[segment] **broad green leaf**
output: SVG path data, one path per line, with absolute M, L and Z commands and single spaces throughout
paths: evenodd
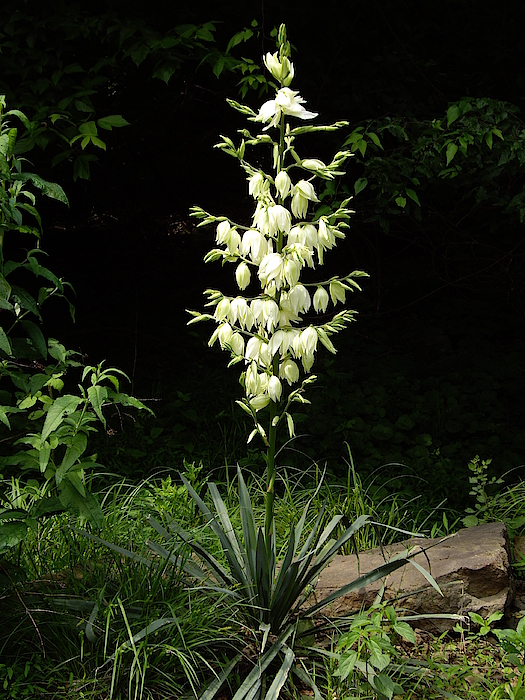
M 356 195 L 358 194 L 367 187 L 368 181 L 369 180 L 365 177 L 364 177 L 357 179 L 354 185 L 354 190 Z
M 393 625 L 393 629 L 399 636 L 415 645 L 416 641 L 415 634 L 413 629 L 408 623 L 400 621 L 396 621 Z
M 39 461 L 40 470 L 43 474 L 47 467 L 50 457 L 51 452 L 51 448 L 50 444 L 46 440 L 41 446 L 39 450 Z
M 460 109 L 458 105 L 456 104 L 452 104 L 447 110 L 447 127 L 449 127 L 460 115 Z
M 382 149 L 383 149 L 382 145 L 378 136 L 373 132 L 365 132 L 366 134 L 376 146 Z
M 102 128 L 111 131 L 113 127 L 117 128 L 126 126 L 130 124 L 127 120 L 120 115 L 110 115 L 106 117 L 97 120 L 97 124 Z
M 15 175 L 13 179 L 24 181 L 30 181 L 36 187 L 42 191 L 44 195 L 57 200 L 69 206 L 69 201 L 62 187 L 56 183 L 50 182 L 33 173 L 25 172 Z
M 396 204 L 401 208 L 404 208 L 406 205 L 406 198 L 400 195 L 401 196 L 397 196 L 395 199 Z
M 6 408 L 8 408 L 4 406 L 0 406 L 0 422 L 4 424 L 8 429 L 12 429 L 11 428 L 7 415 Z
M 492 150 L 493 136 L 492 131 L 488 131 L 490 132 L 485 133 L 485 141 L 490 150 L 491 148 Z
M 9 339 L 6 334 L 4 330 L 0 326 L 0 350 L 3 351 L 7 355 L 11 357 L 13 356 L 11 345 Z
M 35 347 L 43 358 L 47 360 L 47 344 L 43 334 L 41 330 L 34 322 L 26 320 L 22 320 L 21 325 L 24 329 L 27 334 L 33 342 Z
M 9 522 L 0 524 L 0 552 L 4 549 L 13 547 L 17 545 L 26 537 L 28 528 L 24 522 Z
M 87 391 L 88 395 L 88 399 L 96 414 L 105 428 L 106 426 L 106 421 L 102 411 L 102 406 L 108 395 L 108 391 L 106 387 L 97 384 L 89 387 Z
M 87 490 L 84 497 L 78 491 L 69 479 L 64 479 L 60 484 L 58 488 L 60 501 L 66 510 L 88 522 L 99 529 L 103 526 L 103 515 L 102 510 L 95 496 Z
M 44 443 L 48 436 L 61 425 L 64 415 L 67 415 L 75 411 L 83 399 L 80 397 L 72 395 L 65 395 L 56 399 L 46 415 L 41 437 L 41 443 Z
M 295 658 L 293 651 L 290 647 L 283 645 L 285 652 L 283 663 L 277 672 L 269 689 L 265 697 L 265 700 L 278 700 L 280 692 L 284 685 L 287 679 Z
M 65 478 L 68 473 L 76 464 L 80 457 L 84 452 L 87 447 L 87 435 L 84 433 L 79 433 L 73 437 L 71 444 L 67 448 L 61 463 L 58 467 L 56 473 L 56 480 L 57 486 Z M 74 478 L 72 475 L 67 478 Z M 82 491 L 84 490 L 82 486 Z
M 458 150 L 458 146 L 457 144 L 453 142 L 449 142 L 447 146 L 446 152 L 447 166 L 448 166 L 456 154 Z
M 374 676 L 373 679 L 372 684 L 376 691 L 389 700 L 392 699 L 397 688 L 399 688 L 399 684 L 395 683 L 388 675 L 381 673 Z
M 414 190 L 406 188 L 406 192 L 407 196 L 411 198 L 418 206 L 420 206 L 420 202 L 418 196 Z
M 32 312 L 40 321 L 41 317 L 36 300 L 23 288 L 13 284 L 12 291 L 12 297 L 15 298 L 21 307 Z

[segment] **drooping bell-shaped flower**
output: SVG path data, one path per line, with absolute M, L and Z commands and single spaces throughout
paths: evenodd
M 293 310 L 296 315 L 307 312 L 311 305 L 311 300 L 309 292 L 303 285 L 297 284 L 289 291 L 288 298 L 290 304 Z
M 279 377 L 286 380 L 290 386 L 295 383 L 299 380 L 299 369 L 297 365 L 294 361 L 289 358 L 287 358 L 280 364 L 279 369 Z
M 280 205 L 272 205 L 268 207 L 268 211 L 270 231 L 270 235 L 277 235 L 279 232 L 288 233 L 291 227 L 291 217 L 289 211 L 284 207 Z
M 314 310 L 318 313 L 320 312 L 325 313 L 328 305 L 329 300 L 329 296 L 327 291 L 321 286 L 319 286 L 316 291 L 314 295 L 313 302 Z
M 339 301 L 344 304 L 345 302 L 346 292 L 345 288 L 340 281 L 335 280 L 330 283 L 330 294 L 332 301 L 334 305 Z
M 256 172 L 249 180 L 249 194 L 257 199 L 261 195 L 268 191 L 269 187 L 269 183 L 265 179 L 261 172 Z
M 285 170 L 281 170 L 278 174 L 275 179 L 275 186 L 278 193 L 280 197 L 284 200 L 288 195 L 290 191 L 291 187 L 291 180 L 288 174 Z
M 251 329 L 254 323 L 254 317 L 248 302 L 242 297 L 237 297 L 231 300 L 230 304 L 229 321 L 234 326 L 238 321 L 242 328 Z
M 264 257 L 259 267 L 258 275 L 261 282 L 265 287 L 270 281 L 274 280 L 277 290 L 283 285 L 284 267 L 284 261 L 282 257 L 279 253 L 271 253 Z
M 230 339 L 229 344 L 234 354 L 240 357 L 244 357 L 244 352 L 245 342 L 243 336 L 239 333 L 234 333 Z
M 266 238 L 262 234 L 261 232 L 255 229 L 248 229 L 243 235 L 239 251 L 241 255 L 246 258 L 248 255 L 255 264 L 259 264 L 268 251 L 268 246 Z
M 277 376 L 274 375 L 269 378 L 267 391 L 270 398 L 273 402 L 278 403 L 280 400 L 282 393 L 282 384 Z
M 214 316 L 217 321 L 225 320 L 228 317 L 230 309 L 230 300 L 228 297 L 224 297 L 218 304 L 215 310 Z
M 260 394 L 256 396 L 249 400 L 249 404 L 256 412 L 266 407 L 270 402 L 270 397 L 265 392 L 264 394 Z
M 292 212 L 296 218 L 304 218 L 306 215 L 309 201 L 319 202 L 314 189 L 311 183 L 302 179 L 294 186 L 291 205 Z

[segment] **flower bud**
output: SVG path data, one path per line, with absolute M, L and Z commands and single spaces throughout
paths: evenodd
M 238 356 L 244 356 L 244 350 L 245 344 L 244 339 L 240 333 L 234 333 L 231 337 L 229 343 L 233 353 Z
M 248 286 L 250 282 L 251 274 L 250 270 L 248 266 L 245 262 L 241 262 L 237 267 L 235 275 L 237 284 L 240 290 L 244 290 Z
M 218 244 L 226 244 L 228 240 L 228 235 L 231 227 L 229 221 L 221 221 L 218 225 L 216 229 L 216 240 Z
M 233 330 L 229 324 L 230 323 L 224 323 L 219 327 L 218 334 L 218 338 L 223 349 L 226 344 L 229 344 L 230 339 L 233 334 Z
M 271 376 L 268 382 L 268 386 L 267 390 L 270 398 L 273 402 L 278 403 L 280 400 L 282 392 L 282 386 L 280 381 L 277 376 Z
M 227 318 L 230 310 L 230 301 L 228 297 L 224 297 L 217 306 L 215 310 L 214 317 L 219 321 L 223 320 Z
M 270 397 L 266 394 L 260 394 L 253 397 L 249 402 L 250 406 L 256 411 L 258 411 L 264 408 L 268 405 L 270 401 Z

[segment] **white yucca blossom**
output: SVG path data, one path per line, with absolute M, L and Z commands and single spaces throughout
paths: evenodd
M 226 345 L 228 345 L 232 336 L 234 332 L 232 328 L 229 323 L 225 322 L 220 325 L 218 329 L 218 334 L 217 334 L 221 347 L 224 349 Z
M 218 321 L 224 320 L 228 318 L 230 309 L 230 299 L 227 297 L 223 297 L 216 307 L 214 314 L 215 319 Z
M 272 205 L 268 207 L 269 225 L 269 234 L 274 236 L 280 232 L 288 234 L 291 227 L 291 219 L 290 212 L 284 207 L 280 205 Z
M 252 220 L 253 220 L 253 226 L 258 230 L 264 235 L 269 235 L 270 231 L 270 225 L 268 211 L 268 205 L 263 203 L 260 200 L 257 204 Z
M 256 198 L 268 192 L 270 183 L 269 183 L 261 172 L 257 172 L 249 178 L 249 194 Z
M 279 58 L 278 53 L 272 54 L 268 52 L 263 58 L 266 67 L 273 77 L 284 85 L 286 86 L 290 84 L 294 76 L 294 70 L 293 63 L 291 63 L 287 57 Z
M 256 412 L 266 407 L 270 402 L 270 397 L 266 394 L 260 394 L 250 399 L 249 404 Z
M 255 264 L 259 264 L 263 258 L 268 252 L 268 243 L 266 238 L 259 230 L 253 229 L 249 229 L 243 234 L 241 243 L 239 249 L 239 253 L 245 258 L 250 258 Z
M 314 295 L 313 302 L 314 310 L 318 313 L 320 312 L 325 313 L 328 305 L 329 300 L 329 296 L 327 291 L 321 286 L 319 286 L 316 291 Z
M 232 325 L 234 325 L 238 322 L 243 329 L 250 330 L 254 324 L 254 318 L 253 313 L 247 301 L 242 297 L 236 297 L 230 301 L 229 320 Z
M 311 303 L 310 295 L 307 289 L 302 284 L 297 284 L 288 292 L 288 300 L 294 313 L 298 315 L 301 313 L 305 313 L 310 309 Z
M 280 363 L 279 370 L 279 377 L 286 380 L 290 386 L 298 381 L 300 376 L 298 367 L 296 363 L 290 358 L 286 358 Z
M 276 403 L 280 401 L 282 393 L 282 386 L 280 381 L 278 377 L 273 375 L 269 378 L 267 390 L 270 399 Z
M 315 118 L 318 113 L 309 112 L 302 106 L 305 101 L 296 90 L 294 91 L 287 87 L 279 89 L 274 100 L 270 100 L 264 103 L 260 109 L 258 114 L 253 121 L 269 122 L 265 128 L 265 130 L 278 125 L 283 114 L 293 116 L 303 120 Z
M 309 181 L 301 180 L 293 187 L 293 191 L 291 204 L 292 212 L 296 218 L 304 218 L 307 213 L 308 205 L 309 201 L 319 202 L 312 184 Z
M 282 169 L 278 174 L 275 179 L 275 185 L 278 195 L 284 200 L 288 195 L 291 189 L 291 180 L 287 172 Z
M 330 282 L 330 294 L 332 301 L 334 305 L 339 301 L 344 304 L 346 296 L 346 290 L 342 283 L 337 280 L 333 280 L 335 281 Z
M 233 333 L 229 341 L 230 348 L 234 354 L 240 357 L 244 357 L 244 353 L 245 343 L 243 336 L 239 333 Z
M 272 253 L 265 256 L 259 265 L 258 275 L 261 282 L 265 287 L 271 280 L 275 281 L 275 286 L 278 291 L 284 282 L 284 260 L 281 254 L 277 253 Z
M 278 304 L 271 298 L 258 297 L 251 302 L 250 307 L 252 311 L 255 322 L 259 325 L 266 328 L 269 333 L 270 333 L 272 329 L 277 327 L 279 323 L 280 312 Z

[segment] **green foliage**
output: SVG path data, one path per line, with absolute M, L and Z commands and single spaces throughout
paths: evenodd
M 399 637 L 415 645 L 415 633 L 407 622 L 398 619 L 395 608 L 387 603 L 381 602 L 380 596 L 371 608 L 352 618 L 349 631 L 340 636 L 336 649 L 340 654 L 338 669 L 333 673 L 345 680 L 356 671 L 361 672 L 376 693 L 379 700 L 390 699 L 395 695 L 404 693 L 402 686 L 394 680 L 388 671 L 394 660 L 399 660 L 400 654 L 393 644 L 393 638 Z
M 146 65 L 149 75 L 166 83 L 189 61 L 196 63 L 207 61 L 214 65 L 217 59 L 210 55 L 209 44 L 214 42 L 215 23 L 185 24 L 156 30 L 130 12 L 124 19 L 112 10 L 101 13 L 87 5 L 52 3 L 20 7 L 8 1 L 3 3 L 0 10 L 0 32 L 1 64 L 0 91 L 7 95 L 9 102 L 17 104 L 31 116 L 34 127 L 26 131 L 18 144 L 18 153 L 27 153 L 36 147 L 51 151 L 53 165 L 66 161 L 73 165 L 73 178 L 89 179 L 90 165 L 99 159 L 93 150 L 107 148 L 101 132 L 128 125 L 128 121 L 118 114 L 107 114 L 108 107 L 127 87 L 131 77 Z
M 495 520 L 493 509 L 494 499 L 489 497 L 487 491 L 487 487 L 504 484 L 503 478 L 494 476 L 488 477 L 488 470 L 492 460 L 481 460 L 477 454 L 469 463 L 469 468 L 472 474 L 469 478 L 471 488 L 469 495 L 474 496 L 476 501 L 474 508 L 466 508 L 465 512 L 469 514 L 462 521 L 466 527 L 476 526 L 480 522 L 490 522 Z
M 6 437 L 9 446 L 6 454 L 0 458 L 0 468 L 14 477 L 0 492 L 0 552 L 17 545 L 27 537 L 29 530 L 36 530 L 38 519 L 65 509 L 96 527 L 101 527 L 102 513 L 96 499 L 86 486 L 84 473 L 97 466 L 96 455 L 86 456 L 89 434 L 95 430 L 92 424 L 97 421 L 106 425 L 102 407 L 114 404 L 145 408 L 140 402 L 120 391 L 119 376 L 125 376 L 120 370 L 106 369 L 101 365 L 84 367 L 78 394 L 64 393 L 67 372 L 83 367 L 75 355 L 54 339 L 46 340 L 41 327 L 41 307 L 51 296 L 64 297 L 66 284 L 39 261 L 43 251 L 39 248 L 42 226 L 31 185 L 47 196 L 67 203 L 66 195 L 58 185 L 46 181 L 33 173 L 23 171 L 23 160 L 16 156 L 18 132 L 9 119 L 16 118 L 30 131 L 35 127 L 20 110 L 6 111 L 5 97 L 0 95 L 0 305 L 3 311 L 0 332 L 0 422 L 5 431 L 16 430 L 16 438 Z M 37 238 L 37 247 L 28 251 L 21 261 L 7 259 L 4 251 L 15 249 L 27 236 Z M 27 278 L 27 273 L 45 284 L 35 293 L 17 283 Z M 20 475 L 28 478 L 26 488 L 21 487 Z M 12 444 L 23 447 L 14 451 Z

